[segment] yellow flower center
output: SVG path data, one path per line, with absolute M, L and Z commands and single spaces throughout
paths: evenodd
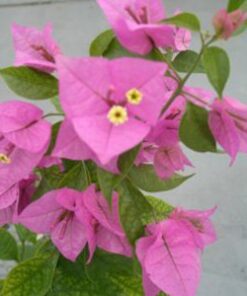
M 5 164 L 10 164 L 11 162 L 11 160 L 7 155 L 0 153 L 0 163 Z
M 137 89 L 133 88 L 134 89 L 130 89 L 126 94 L 126 97 L 128 102 L 135 105 L 139 105 L 141 102 L 143 98 L 143 94 Z
M 123 124 L 128 120 L 128 116 L 127 109 L 121 106 L 117 105 L 114 105 L 109 111 L 107 117 L 110 122 L 117 126 Z

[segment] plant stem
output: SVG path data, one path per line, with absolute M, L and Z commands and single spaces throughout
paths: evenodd
M 48 117 L 59 116 L 64 116 L 64 113 L 49 113 L 45 115 L 41 118 L 44 119 Z
M 155 47 L 154 50 L 155 53 L 159 55 L 160 59 L 166 63 L 172 71 L 172 75 L 173 73 L 175 77 L 172 76 L 172 78 L 173 78 L 178 82 L 180 82 L 182 79 L 178 73 L 177 72 L 175 68 L 169 59 L 167 59 L 165 55 L 161 52 L 159 48 Z
M 184 86 L 190 77 L 191 76 L 201 60 L 202 57 L 206 48 L 214 42 L 217 38 L 217 36 L 213 36 L 207 43 L 205 43 L 203 38 L 201 38 L 202 42 L 202 44 L 201 49 L 197 58 L 195 62 L 189 71 L 183 79 L 181 79 L 177 88 L 172 95 L 166 104 L 163 108 L 161 112 L 161 115 L 163 115 L 169 108 L 179 95 L 182 93 L 183 89 Z

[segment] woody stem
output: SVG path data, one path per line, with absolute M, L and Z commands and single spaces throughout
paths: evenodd
M 163 108 L 161 112 L 161 115 L 163 115 L 169 108 L 179 95 L 182 93 L 183 89 L 184 86 L 200 62 L 206 48 L 214 42 L 217 38 L 217 36 L 213 36 L 206 44 L 203 38 L 201 38 L 202 42 L 202 43 L 201 49 L 196 60 L 189 71 L 183 79 L 181 79 L 177 88 L 172 95 L 166 104 Z

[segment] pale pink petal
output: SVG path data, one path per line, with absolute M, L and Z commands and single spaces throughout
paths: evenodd
M 80 205 L 75 212 L 75 214 L 78 220 L 84 225 L 86 237 L 87 237 L 87 241 L 89 250 L 89 259 L 88 257 L 87 263 L 90 263 L 92 259 L 97 246 L 96 241 L 96 229 L 98 226 L 98 222 L 86 208 L 84 205 L 83 200 Z
M 51 124 L 48 122 L 44 120 L 40 120 L 24 128 L 17 131 L 6 133 L 5 134 L 5 138 L 6 138 L 15 145 L 20 148 L 28 151 L 34 153 L 38 152 L 44 148 L 48 143 L 50 139 L 51 131 Z
M 59 76 L 61 103 L 66 113 L 69 118 L 82 116 L 90 114 L 102 114 L 102 112 L 107 112 L 108 106 L 104 101 L 111 85 L 109 67 L 109 63 L 106 59 L 100 58 L 92 58 L 72 59 L 61 56 L 57 57 L 57 67 Z
M 161 47 L 167 49 L 175 49 L 175 31 L 173 26 L 161 24 L 150 24 L 146 25 L 143 25 L 143 29 L 147 35 L 153 42 L 156 47 Z M 141 27 L 138 29 L 141 30 Z
M 160 291 L 160 289 L 155 285 L 154 285 L 145 271 L 142 272 L 143 283 L 143 287 L 145 294 L 145 296 L 157 296 Z
M 1 103 L 0 104 L 0 132 L 5 133 L 13 132 L 21 129 L 25 128 L 32 123 L 37 121 L 37 120 L 41 119 L 43 112 L 41 109 L 32 104 L 25 102 L 18 101 L 12 100 L 13 101 L 8 101 Z
M 215 213 L 216 209 L 216 207 L 205 211 L 191 210 L 185 210 L 178 208 L 173 211 L 170 217 L 178 221 L 184 222 L 186 226 L 190 230 L 194 238 L 197 247 L 203 250 L 206 246 L 215 242 L 217 238 L 216 232 L 213 224 L 210 220 L 210 217 Z
M 15 184 L 24 179 L 29 177 L 30 173 L 36 165 L 38 165 L 46 150 L 46 146 L 45 149 L 44 149 L 38 153 L 30 153 L 21 149 L 15 148 L 13 152 L 12 152 L 10 156 L 11 160 L 11 164 L 1 164 L 0 162 L 0 195 L 4 192 L 14 184 Z
M 184 91 L 191 95 L 185 95 L 186 99 L 196 105 L 202 108 L 208 108 L 212 103 L 213 99 L 215 99 L 215 94 L 211 91 L 210 91 L 200 88 L 185 86 L 184 89 Z
M 65 219 L 58 223 L 54 229 L 52 231 L 51 235 L 51 239 L 63 256 L 72 261 L 75 261 L 84 248 L 87 242 L 87 239 L 85 233 L 85 229 L 84 227 L 74 215 L 68 223 Z
M 90 185 L 87 189 L 83 194 L 83 202 L 86 208 L 89 212 L 100 224 L 106 228 L 111 231 L 114 231 L 121 235 L 124 234 L 120 231 L 115 230 L 111 215 L 110 209 L 108 204 L 106 200 L 101 194 L 102 193 L 97 193 L 96 190 L 95 185 Z
M 47 155 L 43 157 L 38 165 L 38 167 L 43 168 L 49 168 L 53 166 L 58 166 L 62 172 L 64 168 L 63 169 L 63 164 L 61 159 L 57 157 L 48 155 Z
M 157 175 L 161 178 L 168 179 L 173 176 L 175 172 L 179 171 L 183 171 L 186 165 L 188 166 L 192 166 L 191 162 L 190 162 L 181 149 L 177 144 L 176 146 L 170 147 L 164 147 L 159 148 L 157 152 L 154 157 L 154 164 Z
M 199 252 L 195 246 L 190 233 L 187 229 L 175 221 L 168 219 L 160 225 L 160 231 L 155 242 L 147 251 L 144 265 L 147 273 L 151 281 L 164 292 L 173 296 L 195 296 L 199 284 L 201 269 Z
M 101 163 L 104 165 L 108 163 L 115 157 L 139 144 L 149 132 L 150 128 L 149 126 L 142 122 L 133 118 L 129 118 L 127 122 L 119 126 L 115 126 L 108 121 L 106 115 L 99 116 L 94 116 L 75 119 L 73 121 L 74 126 L 76 131 L 80 137 L 96 154 Z M 84 130 L 90 130 L 90 133 L 85 133 Z
M 43 233 L 45 234 L 50 233 L 56 224 L 57 220 L 64 211 L 59 203 L 57 202 L 56 197 L 57 191 L 51 191 L 43 196 L 43 197 L 32 203 L 26 208 L 24 210 L 18 218 L 18 222 L 22 224 L 31 230 L 37 233 Z
M 53 39 L 51 34 L 52 28 L 50 24 L 47 24 L 45 28 L 41 31 L 31 27 L 30 28 L 14 24 L 13 23 L 12 28 L 12 32 L 15 50 L 15 66 L 27 66 L 32 67 L 39 70 L 47 72 L 53 72 L 56 68 L 55 61 L 55 57 L 60 51 L 57 45 Z
M 160 120 L 155 127 L 154 127 L 146 138 L 148 142 L 153 143 L 159 146 L 173 146 L 178 143 L 179 139 L 178 130 L 179 132 L 179 121 L 175 119 L 176 120 L 169 120 L 163 119 L 165 120 Z
M 61 125 L 57 138 L 55 147 L 52 153 L 52 155 L 57 157 L 70 159 L 73 160 L 85 160 L 90 159 L 93 157 L 93 153 L 84 142 L 82 142 L 77 134 L 74 130 L 74 128 L 71 122 L 67 119 L 65 119 Z
M 13 220 L 12 220 L 15 209 L 15 203 L 6 208 L 2 209 L 0 209 L 0 226 L 4 226 L 2 225 L 13 223 Z
M 177 51 L 184 51 L 188 49 L 190 47 L 191 43 L 192 35 L 190 31 L 182 28 L 179 28 L 176 33 L 175 38 L 175 46 Z
M 136 116 L 139 117 L 146 122 L 150 124 L 155 124 L 160 114 L 162 108 L 165 103 L 165 96 L 161 94 L 165 92 L 164 75 L 167 69 L 167 65 L 165 63 L 146 61 L 139 59 L 121 58 L 111 62 L 111 69 L 113 80 L 114 90 L 112 96 L 115 101 L 127 100 L 126 97 L 126 93 L 130 90 L 134 88 L 138 89 L 143 95 L 143 99 L 139 105 L 128 104 L 128 110 Z M 152 110 L 152 112 L 148 111 Z
M 56 193 L 56 197 L 55 197 L 58 204 L 65 209 L 69 210 L 70 211 L 75 211 L 80 200 L 82 200 L 83 196 L 84 195 L 80 192 L 73 189 L 67 188 L 62 188 L 64 189 L 57 190 Z
M 19 191 L 19 186 L 20 185 L 16 184 L 14 185 L 1 194 L 0 195 L 0 210 L 3 209 L 4 209 L 12 205 L 19 197 L 20 192 Z
M 149 17 L 149 21 L 152 23 L 154 22 L 158 22 L 162 20 L 166 17 L 164 4 L 162 0 L 157 0 L 153 1 L 147 0 L 136 0 L 136 8 L 138 9 L 140 9 L 144 6 L 146 6 L 148 10 Z M 133 1 L 128 1 L 131 3 L 133 3 Z
M 131 257 L 132 253 L 131 247 L 130 246 L 126 237 L 116 235 L 116 234 L 111 231 L 100 225 L 99 225 L 97 229 L 97 233 L 96 237 L 97 241 L 97 246 L 111 253 L 114 253 L 119 254 L 125 256 Z
M 144 237 L 138 240 L 136 246 L 136 253 L 139 260 L 142 266 L 142 275 L 143 287 L 145 292 L 145 296 L 157 296 L 157 295 L 160 290 L 158 287 L 153 284 L 148 275 L 146 270 L 145 269 L 145 260 L 148 250 L 155 242 L 155 238 L 154 236 L 150 236 L 148 237 Z
M 138 29 L 137 30 L 137 26 L 131 22 L 121 19 L 117 19 L 113 25 L 114 30 L 116 35 L 118 39 L 122 46 L 131 52 L 141 55 L 145 55 L 147 54 L 152 50 L 153 46 L 152 41 L 148 36 L 143 29 L 144 28 Z M 142 26 L 145 27 L 145 25 Z
M 224 149 L 231 157 L 232 161 L 231 160 L 232 164 L 236 158 L 238 152 L 240 147 L 240 142 L 237 129 L 234 123 L 234 122 L 228 114 L 223 110 L 221 111 L 211 111 L 209 114 L 209 126 L 212 132 L 214 137 L 216 140 Z

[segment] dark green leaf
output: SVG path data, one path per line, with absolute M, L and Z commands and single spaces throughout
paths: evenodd
M 118 164 L 120 169 L 121 173 L 127 175 L 129 171 L 130 171 L 134 164 L 134 162 L 139 152 L 140 148 L 139 144 L 138 146 L 137 146 L 120 156 Z
M 122 223 L 130 242 L 134 244 L 134 243 L 144 232 L 143 222 L 142 218 L 152 213 L 152 208 L 142 193 L 127 180 L 125 180 L 117 187 L 120 197 L 120 214 Z
M 217 92 L 220 98 L 221 96 L 222 98 L 222 94 L 230 74 L 230 62 L 227 54 L 223 49 L 216 47 L 210 47 L 206 49 L 205 50 L 203 56 L 203 62 L 208 78 L 210 82 Z
M 119 176 L 114 175 L 111 173 L 103 169 L 98 167 L 97 170 L 97 175 L 100 188 L 103 194 L 111 205 L 112 193 L 114 188 L 116 184 L 119 179 Z
M 62 122 L 58 122 L 52 125 L 52 131 L 50 143 L 47 153 L 49 155 L 51 154 L 53 149 L 54 149 L 56 142 L 58 133 Z
M 147 192 L 158 192 L 167 191 L 175 188 L 179 186 L 191 177 L 192 176 L 184 176 L 176 175 L 170 179 L 168 180 L 163 180 L 158 177 L 152 165 L 141 165 L 137 167 L 133 167 L 129 174 L 129 177 L 132 183 L 133 183 L 138 187 L 143 190 Z
M 76 263 L 73 263 L 61 258 L 58 268 L 56 272 L 52 288 L 47 296 L 111 296 L 115 295 L 118 296 L 143 296 L 143 293 L 140 273 L 135 273 L 133 260 L 129 258 L 103 252 L 97 251 L 93 257 L 93 261 L 89 264 L 85 264 L 86 259 L 84 254 L 78 259 Z
M 22 225 L 21 224 L 17 224 L 16 226 L 15 224 L 15 228 L 19 238 L 21 242 L 25 242 L 26 241 L 30 242 L 34 244 L 36 243 L 36 237 L 37 235 L 26 228 Z
M 199 152 L 216 152 L 216 143 L 214 138 L 209 128 L 208 123 L 208 112 L 204 109 L 197 106 L 191 103 L 188 103 L 186 112 L 181 122 L 180 129 L 180 138 L 183 143 L 188 147 L 193 150 Z
M 117 186 L 126 178 L 129 172 L 133 166 L 138 153 L 140 149 L 139 145 L 121 155 L 118 162 L 118 166 L 120 170 L 121 174 L 119 175 L 115 175 L 100 168 L 97 169 L 97 175 L 99 183 L 101 190 L 106 198 L 111 204 L 111 201 L 112 193 Z
M 0 228 L 0 259 L 3 260 L 18 260 L 18 251 L 17 244 L 14 238 L 6 229 L 2 228 Z
M 113 38 L 109 44 L 107 48 L 104 52 L 104 57 L 106 57 L 110 59 L 112 59 L 120 57 L 139 57 L 138 55 L 130 52 L 123 47 L 122 46 L 118 41 L 117 38 Z
M 91 44 L 90 49 L 90 56 L 103 56 L 105 52 L 108 48 L 110 44 L 114 37 L 114 34 L 112 30 L 108 30 L 106 31 L 105 31 L 96 37 Z
M 57 261 L 57 255 L 53 255 L 47 256 L 41 256 L 32 258 L 27 260 L 20 264 L 10 271 L 4 283 L 2 292 L 2 296 L 45 296 L 49 290 L 51 286 L 56 265 Z
M 183 13 L 177 14 L 177 15 L 163 20 L 162 23 L 165 23 L 175 25 L 178 27 L 183 27 L 188 29 L 192 31 L 200 31 L 201 27 L 200 22 L 197 16 L 193 14 L 185 12 Z
M 173 62 L 173 64 L 175 68 L 178 72 L 185 73 L 191 72 L 190 71 L 192 67 L 196 62 L 198 58 L 198 54 L 195 52 L 191 50 L 186 50 L 188 51 L 184 51 L 178 54 Z M 200 62 L 193 72 L 196 73 L 205 73 L 205 71 L 202 63 Z
M 15 92 L 18 95 L 28 99 L 38 100 L 47 99 L 53 97 L 58 94 L 58 82 L 56 78 L 52 75 L 35 70 L 25 67 L 8 67 L 10 68 L 1 69 L 0 74 L 3 78 L 11 90 Z
M 79 162 L 67 172 L 63 175 L 58 184 L 58 188 L 68 187 L 76 189 L 81 191 L 82 190 L 86 188 L 90 183 L 87 168 L 84 162 Z
M 32 197 L 32 200 L 36 200 L 38 199 L 46 193 L 52 190 L 57 189 L 58 184 L 60 181 L 62 177 L 62 174 L 57 166 L 52 166 L 54 167 L 46 168 L 42 169 L 40 175 L 41 173 L 40 179 L 41 177 L 41 180 L 35 192 Z
M 229 0 L 228 7 L 228 11 L 231 12 L 238 9 L 246 2 L 247 2 L 246 0 Z
M 84 162 L 72 162 L 73 165 L 67 170 L 65 172 L 61 172 L 59 168 L 55 166 L 47 168 L 41 170 L 41 180 L 33 196 L 33 201 L 39 198 L 46 193 L 52 190 L 65 187 L 73 188 L 78 190 L 82 190 L 86 188 L 90 183 L 89 176 L 86 166 Z

